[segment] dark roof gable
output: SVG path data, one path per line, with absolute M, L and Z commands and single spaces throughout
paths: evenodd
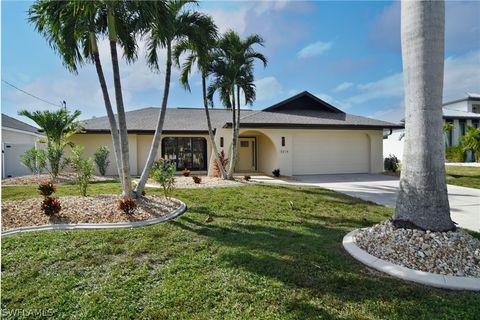
M 300 93 L 280 102 L 269 107 L 262 111 L 273 112 L 294 113 L 297 111 L 315 111 L 337 113 L 344 113 L 344 112 L 335 107 L 310 93 L 308 91 L 304 91 Z
M 40 134 L 39 129 L 26 123 L 2 113 L 2 127 L 29 132 L 33 133 Z

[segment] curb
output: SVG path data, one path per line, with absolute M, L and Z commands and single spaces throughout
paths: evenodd
M 480 278 L 464 277 L 436 274 L 412 269 L 397 265 L 387 261 L 378 258 L 370 254 L 357 246 L 354 239 L 355 234 L 360 230 L 356 229 L 344 236 L 342 243 L 346 251 L 355 259 L 372 268 L 400 279 L 434 287 L 453 290 L 461 290 L 480 291 Z
M 174 199 L 180 203 L 180 207 L 161 217 L 142 221 L 111 223 L 101 223 L 95 224 L 91 223 L 69 224 L 54 224 L 37 226 L 13 228 L 6 231 L 1 232 L 1 237 L 7 237 L 18 233 L 38 231 L 55 230 L 77 230 L 100 229 L 110 229 L 133 228 L 153 225 L 168 221 L 182 215 L 187 209 L 187 205 L 183 202 L 177 199 Z

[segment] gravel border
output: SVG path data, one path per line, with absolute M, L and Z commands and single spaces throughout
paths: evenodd
M 70 224 L 54 224 L 37 226 L 13 228 L 6 231 L 1 232 L 1 237 L 11 236 L 18 233 L 27 232 L 51 230 L 70 230 L 93 229 L 109 229 L 132 228 L 148 226 L 168 221 L 182 215 L 187 209 L 187 205 L 179 199 L 174 199 L 180 203 L 180 207 L 158 218 L 141 221 L 110 223 L 104 223 L 94 224 L 90 223 Z
M 344 236 L 342 243 L 346 251 L 355 259 L 372 268 L 400 279 L 434 287 L 455 290 L 461 290 L 480 291 L 480 278 L 464 277 L 444 275 L 436 274 L 412 269 L 400 266 L 378 258 L 359 248 L 355 242 L 355 235 L 361 229 L 356 229 Z

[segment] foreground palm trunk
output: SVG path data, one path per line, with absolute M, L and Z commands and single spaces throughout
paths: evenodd
M 237 152 L 238 132 L 237 130 L 239 118 L 237 116 L 235 98 L 235 86 L 233 86 L 232 89 L 232 101 L 231 105 L 232 113 L 232 136 L 231 153 L 228 171 L 227 172 L 227 179 L 229 180 L 233 180 L 234 169 L 236 164 L 237 158 Z
M 108 16 L 108 25 L 110 49 L 112 63 L 114 84 L 118 122 L 120 137 L 120 145 L 121 153 L 120 151 L 122 175 L 121 174 L 122 181 L 123 197 L 131 197 L 132 192 L 129 157 L 129 153 L 128 134 L 125 115 L 121 84 L 117 50 L 116 46 L 117 44 L 117 39 L 113 14 L 109 11 Z
M 91 34 L 91 42 L 95 65 L 103 96 L 108 119 L 111 130 L 112 141 L 119 178 L 123 182 L 121 165 L 120 144 L 118 129 L 111 103 L 100 59 L 96 40 L 95 35 Z
M 171 55 L 171 45 L 170 42 L 167 46 L 167 56 L 166 69 L 164 89 L 163 97 L 161 109 L 157 123 L 156 130 L 152 142 L 148 157 L 137 186 L 135 190 L 135 193 L 138 198 L 141 195 L 147 181 L 153 164 L 159 148 L 161 138 L 168 100 L 169 91 L 171 74 L 171 68 L 172 64 Z
M 204 74 L 202 72 L 202 92 L 207 123 L 209 136 L 211 145 L 212 145 L 212 150 L 214 154 L 214 158 L 217 164 L 218 169 L 219 168 L 222 179 L 227 179 L 227 174 L 225 169 L 220 159 L 220 156 L 215 140 L 211 123 L 210 115 L 208 105 L 206 89 L 206 78 Z
M 437 231 L 445 231 L 454 228 L 450 213 L 445 175 L 443 134 L 442 129 L 442 99 L 443 83 L 445 6 L 443 1 L 402 1 L 401 13 L 402 52 L 404 75 L 406 119 L 405 120 L 405 137 L 403 161 L 400 184 L 395 213 L 393 218 L 395 225 Z

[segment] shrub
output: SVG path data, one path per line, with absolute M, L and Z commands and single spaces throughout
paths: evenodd
M 54 184 L 50 181 L 45 181 L 39 185 L 38 190 L 39 194 L 45 197 L 47 197 L 51 195 L 56 192 L 56 188 Z
M 181 171 L 183 172 L 181 172 L 184 177 L 188 177 L 190 175 L 191 171 L 189 169 L 185 168 L 183 168 L 185 169 Z
M 392 172 L 394 173 L 398 171 L 400 163 L 400 160 L 394 155 L 390 155 L 384 159 L 384 169 L 387 171 Z
M 273 170 L 272 172 L 273 176 L 278 177 L 280 176 L 280 169 L 276 168 L 278 169 Z
M 102 176 L 105 176 L 108 167 L 110 163 L 108 159 L 110 152 L 107 146 L 101 146 L 96 149 L 96 150 L 94 154 L 94 161 L 98 169 L 98 170 Z
M 91 158 L 83 159 L 82 158 L 83 151 L 83 147 L 79 146 L 76 146 L 72 149 L 71 164 L 76 176 L 76 183 L 78 186 L 82 195 L 85 196 L 87 195 L 87 190 L 88 186 L 91 181 L 91 179 L 95 173 L 94 163 Z
M 151 170 L 150 177 L 160 184 L 163 189 L 165 197 L 168 197 L 171 192 L 174 188 L 175 184 L 175 178 L 176 168 L 175 164 L 169 161 L 164 159 L 159 160 L 154 162 Z
M 464 162 L 466 157 L 465 149 L 464 149 L 463 145 L 459 145 L 457 146 L 451 146 L 446 149 L 446 153 L 445 157 L 448 162 Z
M 219 153 L 219 157 L 220 163 L 221 163 L 223 168 L 226 168 L 228 164 L 229 160 L 228 157 L 227 159 L 223 150 Z M 214 176 L 217 177 L 221 177 L 221 171 L 216 160 L 214 158 L 213 160 L 213 168 Z
M 251 180 L 251 176 L 247 175 L 246 175 L 242 178 L 246 181 L 250 181 Z
M 65 159 L 63 156 L 64 152 L 64 149 L 51 144 L 47 146 L 46 155 L 48 162 L 50 166 L 50 173 L 52 177 L 53 178 L 59 177 L 58 176 L 59 172 L 66 166 L 68 165 L 69 161 L 69 159 Z
M 21 163 L 29 169 L 32 174 L 41 174 L 46 167 L 46 162 L 47 158 L 45 150 L 41 149 L 36 149 L 36 147 L 32 147 L 32 148 L 27 150 L 21 157 Z
M 43 201 L 41 207 L 42 211 L 48 216 L 51 216 L 56 214 L 60 212 L 61 208 L 61 206 L 60 201 L 52 197 L 48 196 L 46 196 Z
M 193 175 L 195 176 L 192 176 L 192 178 L 195 184 L 200 184 L 202 180 L 201 177 L 197 176 Z
M 126 214 L 128 215 L 132 215 L 135 211 L 137 207 L 137 204 L 135 199 L 133 198 L 123 198 L 117 200 L 118 209 L 122 211 Z

